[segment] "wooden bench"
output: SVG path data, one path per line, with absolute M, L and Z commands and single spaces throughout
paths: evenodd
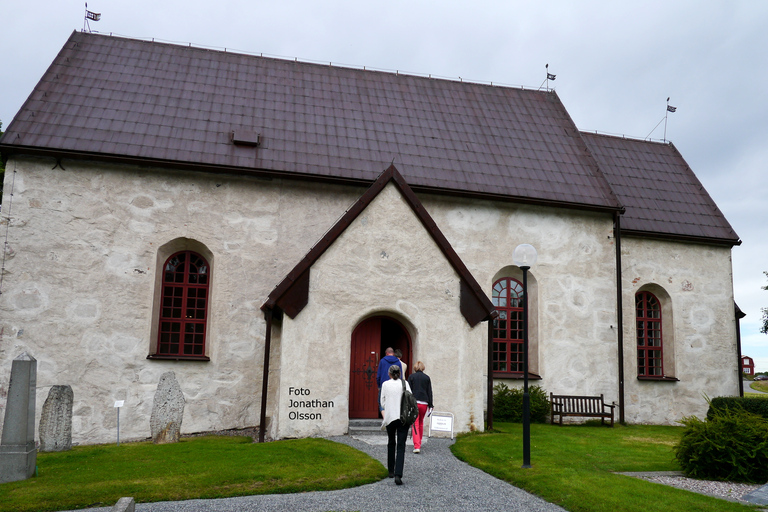
M 614 412 L 615 404 L 605 404 L 603 393 L 599 396 L 578 396 L 558 395 L 550 394 L 551 412 L 551 424 L 555 423 L 555 416 L 559 416 L 559 424 L 562 425 L 564 416 L 593 417 L 600 417 L 603 424 L 605 419 L 610 418 L 612 428 L 614 424 Z

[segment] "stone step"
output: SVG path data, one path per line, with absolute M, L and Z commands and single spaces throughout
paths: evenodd
M 381 431 L 381 419 L 349 419 L 348 435 L 382 435 L 386 436 L 386 431 Z

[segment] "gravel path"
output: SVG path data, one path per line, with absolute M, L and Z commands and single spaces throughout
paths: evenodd
M 681 472 L 661 472 L 657 473 L 621 473 L 623 474 L 640 478 L 650 481 L 694 492 L 741 503 L 749 503 L 742 497 L 762 487 L 761 485 L 747 484 L 729 482 L 711 481 L 688 478 L 684 476 Z
M 491 476 L 456 459 L 448 449 L 454 441 L 447 439 L 426 438 L 420 455 L 411 453 L 412 448 L 407 450 L 402 486 L 396 486 L 393 479 L 387 479 L 371 484 L 345 490 L 274 495 L 252 496 L 211 500 L 198 500 L 137 504 L 136 512 L 261 512 L 283 511 L 300 512 L 350 511 L 373 512 L 392 510 L 422 511 L 437 510 L 448 512 L 459 511 L 561 512 L 563 509 Z M 386 437 L 357 439 L 349 436 L 339 436 L 330 439 L 345 444 L 367 453 L 386 465 Z M 107 512 L 110 508 L 89 509 L 89 510 Z

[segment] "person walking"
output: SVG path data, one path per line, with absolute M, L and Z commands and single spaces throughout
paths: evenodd
M 383 410 L 381 406 L 381 391 L 383 383 L 389 379 L 388 371 L 391 365 L 397 365 L 402 370 L 401 361 L 396 357 L 392 346 L 385 349 L 385 356 L 380 360 L 377 371 L 377 384 L 378 390 L 379 412 Z M 401 370 L 401 376 L 403 373 Z
M 386 427 L 388 437 L 387 454 L 387 464 L 390 478 L 394 477 L 396 485 L 402 485 L 405 451 L 405 447 L 409 425 L 402 423 L 400 419 L 400 410 L 402 397 L 405 388 L 410 391 L 410 387 L 406 381 L 401 379 L 401 368 L 397 365 L 391 365 L 388 370 L 389 380 L 383 383 L 381 390 L 380 405 L 383 411 L 383 417 L 382 428 Z
M 425 366 L 423 362 L 417 361 L 413 367 L 413 371 L 408 378 L 408 382 L 413 394 L 417 401 L 419 412 L 418 418 L 413 425 L 413 436 L 414 448 L 413 453 L 417 454 L 421 452 L 421 447 L 423 435 L 423 426 L 425 417 L 433 408 L 433 399 L 431 381 L 430 377 L 424 373 Z
M 402 356 L 403 356 L 402 352 L 399 348 L 394 350 L 394 355 L 399 359 L 402 372 L 401 370 L 401 378 L 405 379 L 407 374 L 407 369 L 408 365 L 402 360 Z

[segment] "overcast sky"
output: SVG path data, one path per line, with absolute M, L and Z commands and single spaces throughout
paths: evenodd
M 89 0 L 88 9 L 102 14 L 101 20 L 90 24 L 92 31 L 305 60 L 503 84 L 539 87 L 545 79 L 545 64 L 558 78 L 552 83 L 579 129 L 642 138 L 663 139 L 667 96 L 678 111 L 669 115 L 665 137 L 676 145 L 744 242 L 733 250 L 735 299 L 747 316 L 742 321 L 742 353 L 754 357 L 759 371 L 768 371 L 768 336 L 759 332 L 760 308 L 768 306 L 768 291 L 760 290 L 768 281 L 762 272 L 768 269 L 768 172 L 768 94 L 764 88 L 768 78 L 768 2 L 757 0 L 712 0 L 624 2 L 620 1 L 414 0 L 367 1 L 363 0 L 217 0 Z M 73 30 L 83 30 L 84 2 L 72 0 L 0 0 L 2 79 L 0 83 L 0 119 L 6 127 Z

